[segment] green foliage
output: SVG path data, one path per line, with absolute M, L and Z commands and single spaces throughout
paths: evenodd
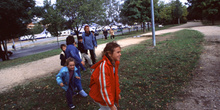
M 145 41 L 140 44 L 127 48 L 122 51 L 121 61 L 119 71 L 119 77 L 122 99 L 119 101 L 120 105 L 120 109 L 124 110 L 125 109 L 133 110 L 140 109 L 148 109 L 153 110 L 166 109 L 167 105 L 172 102 L 176 100 L 176 96 L 181 93 L 180 91 L 182 86 L 189 81 L 192 77 L 192 72 L 198 60 L 201 53 L 202 48 L 201 43 L 203 40 L 203 35 L 196 31 L 188 30 L 184 30 L 173 34 L 174 37 L 171 39 L 166 41 L 158 42 L 157 47 L 153 48 L 145 48 L 153 45 L 149 41 Z M 65 96 L 65 92 L 56 84 L 55 77 L 57 73 L 53 73 L 48 77 L 43 78 L 14 88 L 14 90 L 4 93 L 0 94 L 1 101 L 0 104 L 1 108 L 6 109 L 68 109 L 66 105 Z M 94 103 L 94 102 L 90 97 L 84 98 L 78 95 L 73 97 L 74 104 L 76 105 L 76 110 L 89 110 L 98 109 L 98 105 Z M 82 84 L 86 92 L 89 92 L 89 82 L 91 74 L 89 70 L 85 71 L 87 72 L 82 72 Z
M 214 25 L 214 21 L 216 20 L 220 20 L 220 4 L 219 0 L 188 0 L 189 4 L 188 11 L 189 9 L 189 14 L 188 18 L 191 19 L 206 19 L 210 20 Z
M 133 23 L 136 22 L 141 23 L 145 22 L 150 21 L 151 15 L 151 9 L 150 0 L 126 0 L 121 11 L 121 17 L 125 19 L 129 19 L 128 20 Z M 157 5 L 158 0 L 156 0 L 155 2 L 154 0 L 154 5 Z
M 39 24 L 35 24 L 34 28 L 32 29 L 31 30 L 33 34 L 38 34 L 42 32 L 43 30 L 43 26 L 42 25 L 38 23 Z
M 59 31 L 63 30 L 63 25 L 65 21 L 64 17 L 62 16 L 59 8 L 56 4 L 54 5 L 51 4 L 51 1 L 45 0 L 44 3 L 44 7 L 42 7 L 42 16 L 44 19 L 42 20 L 42 24 L 46 26 L 47 26 L 47 30 L 53 35 L 55 36 L 59 36 L 60 35 Z
M 104 0 L 59 0 L 57 4 L 58 4 L 58 6 L 61 10 L 61 14 L 67 18 L 68 22 L 65 26 L 71 29 L 77 29 L 75 30 L 80 31 L 82 27 L 82 24 L 89 24 L 93 22 L 98 21 L 98 19 L 100 15 L 104 15 L 104 10 L 103 6 Z
M 35 5 L 35 4 L 34 0 L 1 0 L 0 5 L 0 41 L 6 40 L 13 38 L 19 37 L 25 34 L 27 31 L 26 25 L 31 22 L 32 15 L 30 12 L 30 11 Z
M 158 10 L 159 14 L 157 19 L 156 17 L 156 21 L 160 23 L 167 24 L 177 24 L 178 22 L 178 18 L 180 22 L 181 23 L 186 23 L 187 21 L 186 17 L 188 14 L 186 6 L 183 6 L 181 2 L 178 0 L 174 1 L 169 2 L 171 3 L 165 4 L 164 2 L 160 2 L 159 5 Z

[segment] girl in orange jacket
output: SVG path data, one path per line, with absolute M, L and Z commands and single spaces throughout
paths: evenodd
M 121 46 L 114 42 L 109 42 L 104 49 L 103 54 L 103 59 L 92 66 L 91 68 L 93 72 L 92 71 L 91 79 L 89 87 L 90 87 L 90 91 L 89 94 L 92 99 L 100 106 L 100 109 L 98 110 L 117 110 L 117 108 L 115 105 L 116 103 L 119 107 L 119 99 L 121 99 L 120 93 L 121 91 L 119 87 L 119 83 L 118 70 L 119 62 L 121 54 Z

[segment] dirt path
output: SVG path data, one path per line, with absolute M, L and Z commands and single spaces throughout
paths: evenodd
M 194 75 L 193 79 L 183 90 L 185 94 L 184 94 L 177 98 L 181 100 L 172 105 L 173 108 L 179 110 L 220 110 L 220 36 L 219 31 L 220 33 L 220 27 L 210 26 L 206 26 L 204 27 L 195 27 L 191 29 L 197 30 L 203 33 L 205 36 L 206 43 L 204 45 L 204 50 L 199 61 L 198 66 L 194 71 L 195 77 Z

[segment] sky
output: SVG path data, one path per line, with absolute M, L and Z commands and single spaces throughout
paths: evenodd
M 163 2 L 168 3 L 172 0 L 161 0 L 159 1 L 165 1 Z M 179 1 L 183 3 L 181 4 L 185 4 L 186 1 L 187 3 L 187 0 L 181 0 Z
M 36 1 L 36 5 L 39 6 L 43 6 L 43 1 L 45 0 L 34 0 Z M 172 0 L 161 0 L 159 1 L 165 1 L 163 2 L 168 3 Z M 186 0 L 181 0 L 179 1 L 183 3 L 181 4 L 183 4 L 188 1 Z M 51 0 L 52 4 L 56 2 L 56 0 Z

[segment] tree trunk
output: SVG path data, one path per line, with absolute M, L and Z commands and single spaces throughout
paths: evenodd
M 178 18 L 178 24 L 180 24 L 180 18 Z
M 5 53 L 6 60 L 9 60 L 8 52 L 7 47 L 7 41 L 5 41 L 7 40 L 3 41 L 3 46 Z
M 78 42 L 79 35 L 79 31 L 77 30 L 79 29 L 75 30 L 74 31 L 77 36 L 77 40 Z
M 143 22 L 143 34 L 145 31 L 145 22 Z
M 0 57 L 2 60 L 3 61 L 7 60 L 6 59 L 4 53 L 2 49 L 2 46 L 1 45 L 3 41 L 0 41 Z

